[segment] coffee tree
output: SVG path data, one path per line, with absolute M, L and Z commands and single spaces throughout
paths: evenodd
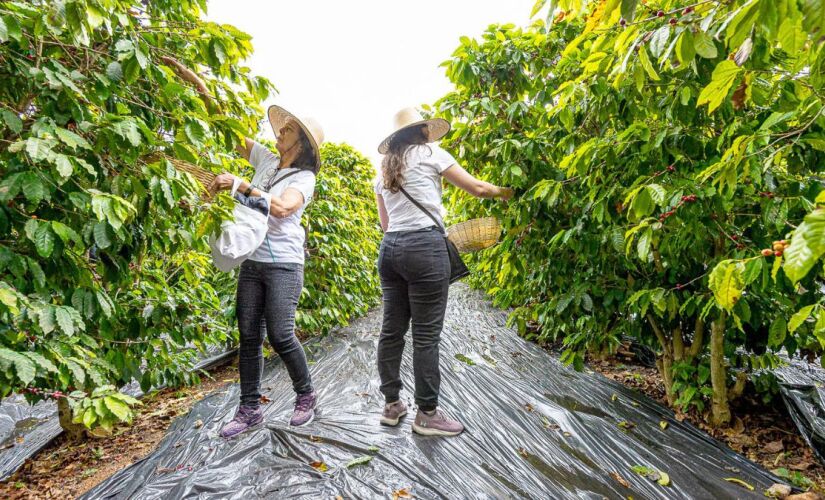
M 167 162 L 146 160 L 152 153 L 161 152 L 192 162 L 208 161 L 235 170 L 239 164 L 228 155 L 245 135 L 253 135 L 262 112 L 258 104 L 273 89 L 267 80 L 253 76 L 239 62 L 251 53 L 250 37 L 230 26 L 202 21 L 205 1 L 185 0 L 140 2 L 125 0 L 33 0 L 0 2 L 0 284 L 0 398 L 21 390 L 31 399 L 58 398 L 63 414 L 69 417 L 67 401 L 73 405 L 75 422 L 106 428 L 131 418 L 133 400 L 113 390 L 136 378 L 144 388 L 190 381 L 195 347 L 224 342 L 232 331 L 227 276 L 217 274 L 207 256 L 204 236 L 228 214 L 227 203 L 205 204 L 195 180 L 174 170 Z M 170 57 L 188 66 L 205 70 L 208 90 L 222 107 L 211 114 L 196 90 L 176 76 Z
M 435 112 L 453 122 L 454 130 L 447 143 L 459 160 L 490 181 L 516 187 L 522 195 L 508 207 L 479 204 L 455 189 L 448 195 L 454 219 L 492 214 L 501 218 L 507 234 L 500 245 L 475 257 L 476 284 L 485 288 L 499 305 L 516 307 L 511 319 L 526 336 L 563 341 L 565 361 L 581 368 L 586 352 L 598 355 L 613 349 L 625 333 L 657 346 L 668 401 L 673 405 L 703 411 L 719 426 L 731 420 L 728 401 L 741 393 L 752 370 L 776 365 L 775 351 L 819 350 L 811 327 L 789 328 L 785 320 L 816 301 L 815 276 L 795 287 L 782 270 L 785 247 L 781 243 L 814 206 L 825 156 L 823 3 L 813 0 L 655 1 L 613 0 L 539 0 L 534 13 L 546 12 L 546 18 L 525 29 L 508 26 L 491 27 L 480 41 L 464 38 L 445 68 L 456 89 L 436 103 Z
M 375 264 L 381 236 L 371 183 L 376 174 L 369 160 L 346 144 L 324 144 L 321 149 L 322 168 L 316 180 L 316 191 L 304 217 L 308 228 L 308 245 L 309 257 L 305 266 L 305 284 L 296 319 L 297 327 L 306 332 L 325 333 L 335 326 L 345 325 L 353 318 L 362 315 L 377 302 L 381 291 Z

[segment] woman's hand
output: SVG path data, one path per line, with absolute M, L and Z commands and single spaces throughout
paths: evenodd
M 213 195 L 219 191 L 231 189 L 235 180 L 235 176 L 229 173 L 222 173 L 214 178 L 208 187 L 208 190 L 211 195 Z
M 514 190 L 511 188 L 505 187 L 501 187 L 500 190 L 498 197 L 504 201 L 509 201 L 514 195 Z

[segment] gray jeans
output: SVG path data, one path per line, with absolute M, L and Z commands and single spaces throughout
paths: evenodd
M 256 407 L 260 404 L 260 388 L 263 366 L 263 356 L 262 349 L 264 333 L 268 336 L 269 342 L 285 364 L 297 394 L 312 392 L 311 379 L 304 351 L 295 334 L 295 314 L 303 285 L 303 265 L 293 263 L 265 263 L 248 260 L 241 265 L 237 293 L 236 312 L 240 334 L 239 363 L 241 394 L 240 405 Z
M 399 372 L 408 327 L 412 324 L 413 366 L 415 381 L 415 400 L 420 409 L 433 410 L 438 404 L 440 382 L 439 359 L 439 345 L 448 297 L 450 266 L 447 250 L 443 235 L 433 228 L 415 231 L 386 233 L 381 244 L 378 265 L 383 294 L 383 325 L 378 344 L 377 361 L 381 384 L 381 390 L 388 403 L 398 400 L 402 384 Z

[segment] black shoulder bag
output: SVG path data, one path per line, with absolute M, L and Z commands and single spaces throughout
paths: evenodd
M 412 202 L 416 207 L 426 214 L 429 218 L 433 220 L 436 226 L 443 236 L 446 244 L 448 253 L 451 270 L 450 279 L 451 284 L 469 275 L 469 270 L 463 261 L 456 246 L 448 237 L 445 229 L 441 223 L 427 210 L 417 201 L 401 186 L 400 190 L 408 200 Z

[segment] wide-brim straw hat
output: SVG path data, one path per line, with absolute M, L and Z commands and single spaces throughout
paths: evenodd
M 425 120 L 419 112 L 413 107 L 403 109 L 394 115 L 393 126 L 394 131 L 379 145 L 378 150 L 380 154 L 385 154 L 388 152 L 390 143 L 396 135 L 405 130 L 418 126 L 426 125 L 427 129 L 427 142 L 436 142 L 445 136 L 450 130 L 450 123 L 441 118 Z
M 277 105 L 273 105 L 268 108 L 268 118 L 274 133 L 277 139 L 280 130 L 285 124 L 291 120 L 297 123 L 309 141 L 315 153 L 316 164 L 312 170 L 316 173 L 319 171 L 321 162 L 320 153 L 320 146 L 324 141 L 324 132 L 319 122 L 313 118 L 305 117 L 300 119 L 285 109 Z

